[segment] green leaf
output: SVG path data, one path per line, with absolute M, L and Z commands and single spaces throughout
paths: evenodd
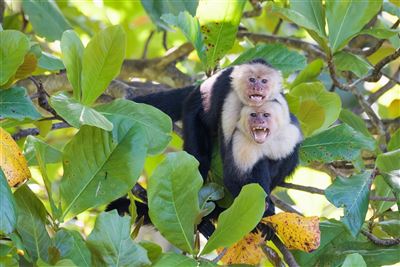
M 2 170 L 0 168 L 0 201 L 1 205 L 0 214 L 0 235 L 7 235 L 14 231 L 17 221 L 16 206 L 14 198 L 11 191 L 10 187 L 7 182 L 7 180 Z
M 195 48 L 198 55 L 200 59 L 204 66 L 206 66 L 207 62 L 206 49 L 203 43 L 204 43 L 203 37 L 200 30 L 200 26 L 199 22 L 197 18 L 193 17 L 187 12 L 182 12 L 177 16 L 170 14 L 166 14 L 161 17 L 161 19 L 168 23 L 181 29 L 187 40 L 191 42 Z
M 354 254 L 349 254 L 345 259 L 344 264 L 343 262 L 342 267 L 351 267 L 355 266 L 360 267 L 367 267 L 367 266 L 363 258 L 360 254 L 356 253 L 352 253 Z
M 215 203 L 212 201 L 216 201 L 222 199 L 224 196 L 224 187 L 219 185 L 215 183 L 209 183 L 204 186 L 201 189 L 199 193 L 199 204 L 200 210 L 202 213 L 203 217 L 209 214 L 215 207 Z
M 88 44 L 83 53 L 82 66 L 82 103 L 88 105 L 92 104 L 105 90 L 110 82 L 119 74 L 122 63 L 125 56 L 126 38 L 125 34 L 121 26 L 111 26 L 95 35 Z
M 297 75 L 295 80 L 294 80 L 290 86 L 290 88 L 293 88 L 298 85 L 305 82 L 311 82 L 316 81 L 317 78 L 321 72 L 324 64 L 322 60 L 320 59 L 316 59 L 310 63 Z
M 265 209 L 265 202 L 266 192 L 257 184 L 250 184 L 243 187 L 238 197 L 234 201 L 232 205 L 225 211 L 221 213 L 218 219 L 218 225 L 216 231 L 211 236 L 201 253 L 201 255 L 207 254 L 220 247 L 228 247 L 235 243 L 252 230 L 260 221 Z
M 22 2 L 22 7 L 25 14 L 29 17 L 29 21 L 32 25 L 36 34 L 40 36 L 44 37 L 50 42 L 56 40 L 60 40 L 63 32 L 66 30 L 71 29 L 71 27 L 60 11 L 56 4 L 53 0 L 46 1 L 34 0 L 26 0 Z
M 348 178 L 337 177 L 333 183 L 325 190 L 325 194 L 328 200 L 338 208 L 344 207 L 344 214 L 343 221 L 354 237 L 358 234 L 364 222 L 368 208 L 369 198 L 369 188 L 371 172 L 367 171 L 358 175 L 354 175 Z
M 309 163 L 313 161 L 328 163 L 337 160 L 346 160 L 350 161 L 356 159 L 360 156 L 363 149 L 373 151 L 375 147 L 375 140 L 367 137 L 345 124 L 341 124 L 330 128 L 325 131 L 305 139 L 302 144 L 300 151 L 300 157 L 303 162 Z
M 75 99 L 70 97 L 68 93 L 64 92 L 61 92 L 57 94 L 50 97 L 50 104 L 56 111 L 58 115 L 65 119 L 68 123 L 76 128 L 80 128 L 84 125 L 88 125 L 93 126 L 109 131 L 113 130 L 113 126 L 111 122 L 96 110 L 80 103 Z
M 35 149 L 39 146 L 41 147 L 41 151 L 43 151 L 44 157 L 43 159 L 46 164 L 51 163 L 56 163 L 61 161 L 62 157 L 62 152 L 59 150 L 39 139 L 33 136 L 28 136 L 25 141 L 24 146 L 23 153 L 27 161 L 29 166 L 37 166 L 38 164 L 37 160 L 35 156 Z
M 350 126 L 355 130 L 363 134 L 367 137 L 372 137 L 371 133 L 369 132 L 367 127 L 363 119 L 356 115 L 352 112 L 351 111 L 346 109 L 342 109 L 340 113 L 339 119 L 343 122 Z
M 36 262 L 36 266 L 41 267 L 55 267 L 59 266 L 62 267 L 75 267 L 78 266 L 74 264 L 74 262 L 69 259 L 65 259 L 58 261 L 54 264 L 50 264 L 40 259 Z
M 171 140 L 172 124 L 170 117 L 159 110 L 149 105 L 136 103 L 128 100 L 119 99 L 110 103 L 96 107 L 97 110 L 107 118 L 111 120 L 113 117 L 122 119 L 137 123 L 144 129 L 148 143 L 148 153 L 153 154 L 157 154 L 163 151 Z
M 72 216 L 81 212 L 88 208 L 107 203 L 123 195 L 133 187 L 143 168 L 147 145 L 145 141 L 145 135 L 144 131 L 138 124 L 122 120 L 113 120 L 114 127 L 112 132 L 107 132 L 96 127 L 83 126 L 70 142 L 65 146 L 63 159 L 64 175 L 60 185 L 60 193 L 61 193 L 64 216 L 69 213 Z
M 34 261 L 39 259 L 48 260 L 48 249 L 51 245 L 51 240 L 45 226 L 46 220 L 47 212 L 42 203 L 29 188 L 26 184 L 18 189 L 14 194 L 17 206 L 17 230 L 23 241 L 25 247 Z
M 385 220 L 387 221 L 382 221 L 377 224 L 387 233 L 391 236 L 397 238 L 399 238 L 400 236 L 400 220 Z
M 166 0 L 162 1 L 150 0 L 141 0 L 142 5 L 153 22 L 155 24 L 160 28 L 165 30 L 169 30 L 169 28 L 162 17 L 164 15 L 168 14 L 177 15 L 182 12 L 187 12 L 194 17 L 196 15 L 196 11 L 198 4 L 198 0 Z
M 154 267 L 196 267 L 198 266 L 198 262 L 193 259 L 183 255 L 174 253 L 175 252 L 169 252 L 162 255 L 160 259 L 151 265 Z
M 384 2 L 383 5 L 383 10 L 397 17 L 400 17 L 400 7 L 395 5 L 395 4 L 388 2 Z
M 306 58 L 302 55 L 297 52 L 288 50 L 288 48 L 280 44 L 267 44 L 263 45 L 258 45 L 243 52 L 231 65 L 241 64 L 249 61 L 256 58 L 261 58 L 265 60 L 275 68 L 280 70 L 286 75 L 287 75 L 297 70 L 303 69 L 306 65 Z
M 313 29 L 317 29 L 316 32 L 320 37 L 324 37 L 326 36 L 325 29 L 325 17 L 323 5 L 321 0 L 316 0 L 318 1 L 291 1 L 290 4 L 292 10 L 297 12 L 301 14 L 313 25 Z
M 59 71 L 65 69 L 65 67 L 63 63 L 60 58 L 54 56 L 45 52 L 42 52 L 38 62 L 38 66 L 43 69 L 55 72 L 55 71 Z
M 196 17 L 199 18 L 201 26 L 201 31 L 204 37 L 204 42 L 206 47 L 207 63 L 207 70 L 213 69 L 231 48 L 234 44 L 240 21 L 246 1 L 242 0 L 231 1 L 227 0 L 221 0 L 219 1 L 200 1 L 197 11 Z
M 14 87 L 7 90 L 0 90 L 0 103 L 1 107 L 0 112 L 0 119 L 8 118 L 15 119 L 21 121 L 27 118 L 33 119 L 34 120 L 38 119 L 42 116 L 36 109 L 29 97 L 25 88 L 21 87 Z
M 293 88 L 287 96 L 287 99 L 291 112 L 295 114 L 299 119 L 303 129 L 305 129 L 304 134 L 307 136 L 325 130 L 337 120 L 339 116 L 341 108 L 341 101 L 338 94 L 327 91 L 322 83 L 318 82 L 312 82 L 310 83 L 303 83 Z
M 388 197 L 392 197 L 394 196 L 391 188 L 385 181 L 385 180 L 382 175 L 378 175 L 374 180 L 374 184 L 375 186 L 374 191 L 374 195 L 377 196 Z M 393 202 L 385 201 L 372 201 L 371 203 L 373 207 L 374 207 L 377 214 L 380 214 L 388 209 L 394 205 L 394 203 Z
M 388 173 L 395 170 L 400 170 L 400 149 L 395 149 L 397 150 L 389 151 L 389 152 L 378 155 L 376 162 L 376 166 L 379 168 L 380 172 Z
M 29 41 L 27 37 L 22 33 L 18 31 L 14 30 L 5 30 L 0 32 L 0 40 L 1 38 L 0 53 L 1 57 L 0 58 L 0 86 L 5 84 L 16 72 L 19 66 L 23 64 L 26 53 L 29 51 Z
M 82 63 L 82 59 L 84 51 L 84 47 L 78 35 L 72 30 L 68 30 L 63 33 L 61 40 L 61 49 L 63 56 L 63 61 L 67 71 L 67 76 L 73 88 L 73 95 L 75 99 L 80 100 L 81 98 L 81 81 Z
M 329 35 L 329 42 L 333 53 L 334 53 L 343 48 L 351 38 L 358 34 L 365 24 L 367 24 L 379 11 L 383 1 L 370 0 L 362 1 L 356 1 L 352 0 L 348 1 L 336 0 L 328 0 L 326 3 L 326 14 L 328 25 Z
M 92 266 L 91 259 L 91 253 L 87 247 L 85 242 L 79 232 L 62 228 L 56 234 L 54 239 L 55 247 L 59 250 L 61 259 L 70 259 L 75 265 L 80 266 L 88 266 L 88 267 Z
M 334 55 L 334 61 L 336 66 L 338 70 L 343 71 L 350 71 L 352 72 L 359 77 L 362 77 L 366 75 L 371 69 L 372 71 L 372 66 L 364 59 L 356 55 L 347 52 L 341 51 Z
M 387 147 L 388 151 L 392 151 L 398 149 L 400 149 L 400 129 L 399 129 L 392 135 Z
M 202 178 L 198 170 L 198 162 L 190 155 L 185 152 L 179 152 L 175 153 L 169 153 L 153 173 L 148 182 L 148 199 L 149 213 L 151 220 L 156 227 L 165 238 L 174 245 L 184 251 L 194 254 L 194 238 L 195 219 L 199 213 L 198 200 L 198 192 L 202 184 Z
M 382 28 L 373 28 L 371 29 L 366 29 L 360 32 L 360 34 L 365 34 L 370 35 L 377 38 L 382 39 L 388 39 L 393 36 L 398 35 L 400 32 L 399 30 L 390 29 Z
M 145 266 L 151 264 L 147 256 L 146 250 L 136 243 L 130 238 L 130 216 L 120 217 L 117 212 L 118 211 L 114 210 L 109 212 L 104 212 L 99 215 L 96 221 L 94 228 L 88 237 L 87 242 L 89 247 L 93 253 L 95 255 L 100 258 L 103 263 L 107 266 Z
M 149 241 L 143 240 L 139 242 L 139 245 L 146 249 L 148 257 L 152 263 L 159 259 L 162 254 L 162 247 L 157 244 Z

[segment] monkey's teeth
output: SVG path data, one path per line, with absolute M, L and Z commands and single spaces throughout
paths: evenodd
M 251 100 L 260 101 L 264 98 L 262 95 L 250 95 L 250 98 Z

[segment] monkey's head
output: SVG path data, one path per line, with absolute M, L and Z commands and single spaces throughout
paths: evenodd
M 282 76 L 280 72 L 268 65 L 265 61 L 256 60 L 249 63 L 236 66 L 234 68 L 231 75 L 232 79 L 232 85 L 238 96 L 243 103 L 248 106 L 260 106 L 267 101 L 272 99 L 271 97 L 281 91 L 282 83 Z
M 280 128 L 284 125 L 290 123 L 290 117 L 286 101 L 280 103 L 280 100 L 284 99 L 282 95 L 278 94 L 279 101 L 276 99 L 267 101 L 262 105 L 257 107 L 245 106 L 241 109 L 240 119 L 237 126 L 240 131 L 249 139 L 259 144 L 266 142 L 269 138 L 277 134 Z

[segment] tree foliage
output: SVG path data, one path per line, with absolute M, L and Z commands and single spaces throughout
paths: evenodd
M 328 0 L 324 1 L 213 1 L 205 0 L 175 1 L 70 1 L 36 0 L 0 1 L 1 10 L 0 45 L 0 164 L 0 249 L 0 265 L 14 266 L 28 262 L 38 266 L 213 266 L 218 264 L 202 257 L 217 249 L 245 243 L 242 238 L 260 222 L 264 207 L 265 192 L 257 185 L 247 185 L 233 202 L 223 191 L 218 160 L 213 163 L 212 183 L 202 184 L 197 161 L 183 150 L 178 126 L 172 127 L 171 119 L 156 108 L 125 99 L 136 96 L 189 85 L 226 67 L 261 57 L 281 71 L 285 78 L 284 89 L 291 111 L 299 120 L 305 139 L 300 149 L 301 169 L 310 168 L 329 174 L 329 186 L 324 188 L 305 179 L 301 184 L 286 184 L 271 197 L 283 211 L 300 211 L 320 217 L 321 244 L 315 251 L 308 253 L 296 250 L 290 251 L 276 243 L 287 263 L 314 266 L 382 266 L 400 262 L 399 210 L 400 206 L 400 147 L 399 120 L 400 115 L 399 22 L 400 6 L 394 1 L 373 0 L 357 1 Z M 131 206 L 131 216 L 120 217 L 116 212 L 102 212 L 106 204 L 129 193 L 129 200 L 140 198 L 132 189 L 138 180 L 147 189 L 151 220 L 162 235 L 184 254 L 163 250 L 153 241 L 135 239 L 142 222 L 135 223 L 136 211 Z M 220 215 L 217 229 L 208 241 L 200 246 L 198 233 L 194 231 L 201 218 L 214 210 L 216 201 L 228 209 Z M 314 205 L 305 205 L 301 195 L 291 194 L 295 190 L 321 194 L 321 212 L 314 212 Z M 17 188 L 8 187 L 25 182 L 31 171 L 33 177 Z M 280 258 L 280 253 L 273 257 L 263 248 L 269 259 Z M 288 240 L 295 228 L 284 233 Z

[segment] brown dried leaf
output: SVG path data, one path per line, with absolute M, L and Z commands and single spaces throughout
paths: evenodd
M 20 149 L 9 133 L 0 127 L 0 166 L 5 175 L 10 186 L 14 186 L 19 184 L 23 182 L 31 176 L 30 172 L 28 168 L 27 162 Z
M 285 245 L 289 249 L 298 249 L 306 252 L 310 252 L 318 248 L 320 244 L 319 218 L 315 216 L 311 217 L 303 217 L 297 214 L 284 212 L 268 217 L 263 218 L 262 222 L 266 223 L 272 227 Z
M 260 263 L 263 258 L 266 258 L 264 253 L 259 245 L 261 243 L 266 241 L 261 237 L 261 233 L 249 233 L 242 239 L 233 245 L 228 249 L 223 257 L 222 256 L 221 262 L 225 264 L 247 264 L 256 265 Z M 224 250 L 222 248 L 217 250 L 218 253 L 220 253 Z

